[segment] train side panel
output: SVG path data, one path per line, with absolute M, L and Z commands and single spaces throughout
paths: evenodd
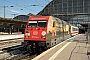
M 50 16 L 48 23 L 47 30 L 47 37 L 46 42 L 49 47 L 51 47 L 57 44 L 66 39 L 70 37 L 69 31 L 71 31 L 69 29 L 70 25 L 69 24 L 65 24 L 63 23 L 62 25 L 62 21 L 57 21 L 54 17 Z
M 55 27 L 53 27 L 53 23 L 56 23 L 56 21 L 51 15 L 48 21 L 47 29 L 47 33 L 46 37 L 47 37 L 46 39 L 46 43 L 47 47 L 51 47 L 52 45 L 53 42 L 54 44 L 53 38 L 54 40 L 55 31 Z

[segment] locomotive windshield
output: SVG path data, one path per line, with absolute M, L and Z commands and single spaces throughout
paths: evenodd
M 37 21 L 29 21 L 28 23 L 28 27 L 36 27 L 37 25 Z
M 28 27 L 38 27 L 36 26 L 41 27 L 46 27 L 47 21 L 29 21 L 28 23 Z
M 47 21 L 38 21 L 38 26 L 42 27 L 46 27 L 46 25 Z

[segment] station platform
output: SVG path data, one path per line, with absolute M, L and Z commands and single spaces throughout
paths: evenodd
M 87 55 L 88 51 L 87 53 L 88 47 L 87 40 L 86 39 L 86 35 L 84 34 L 80 34 L 64 41 L 57 45 L 49 49 L 36 57 L 31 60 L 90 60 L 90 55 Z
M 24 34 L 18 33 L 13 33 L 11 34 L 5 33 L 1 34 L 0 35 L 0 40 L 5 40 L 9 39 L 22 38 L 24 37 Z

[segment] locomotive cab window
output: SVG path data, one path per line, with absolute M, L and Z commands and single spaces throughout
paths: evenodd
M 29 27 L 38 27 L 36 26 L 41 27 L 46 27 L 47 21 L 29 21 L 28 26 Z
M 37 25 L 37 21 L 29 21 L 28 23 L 28 27 L 36 27 Z
M 38 21 L 38 26 L 41 27 L 46 27 L 47 21 Z

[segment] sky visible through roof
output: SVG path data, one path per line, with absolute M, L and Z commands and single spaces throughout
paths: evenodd
M 36 14 L 42 10 L 51 0 L 0 0 L 0 17 L 4 17 L 4 14 L 5 16 L 5 18 L 13 18 L 14 16 L 21 15 L 27 15 L 29 13 Z M 5 15 L 4 12 L 4 10 L 5 11 Z M 5 10 L 4 9 L 5 7 Z

